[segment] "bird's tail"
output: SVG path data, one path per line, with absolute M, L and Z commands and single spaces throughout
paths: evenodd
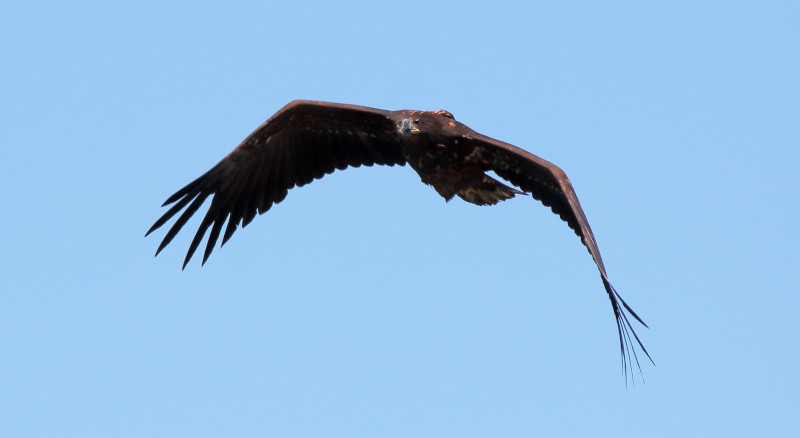
M 484 175 L 481 182 L 462 190 L 457 193 L 459 197 L 468 202 L 478 205 L 493 205 L 505 200 L 513 198 L 516 194 L 526 194 L 523 192 L 507 186 L 491 177 L 487 175 Z

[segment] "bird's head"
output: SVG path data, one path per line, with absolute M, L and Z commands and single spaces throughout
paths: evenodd
M 420 122 L 419 118 L 403 118 L 401 121 L 401 133 L 405 135 L 406 134 L 413 133 L 415 134 L 420 132 Z
M 455 120 L 451 113 L 444 110 L 440 110 L 432 112 L 424 111 L 414 111 L 408 110 L 403 113 L 398 127 L 400 135 L 413 134 L 419 134 L 423 132 L 433 132 L 455 126 Z

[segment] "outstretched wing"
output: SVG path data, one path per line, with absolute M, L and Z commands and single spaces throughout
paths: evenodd
M 342 170 L 349 166 L 406 164 L 395 129 L 395 123 L 390 117 L 391 112 L 360 106 L 300 100 L 289 103 L 249 135 L 242 143 L 210 170 L 169 197 L 162 206 L 176 203 L 147 231 L 147 236 L 185 208 L 167 233 L 157 250 L 156 255 L 169 243 L 209 196 L 213 195 L 211 204 L 195 235 L 184 261 L 184 268 L 211 227 L 203 258 L 203 264 L 208 258 L 226 221 L 227 225 L 222 240 L 222 245 L 229 239 L 240 223 L 244 227 L 258 214 L 264 213 L 274 204 L 281 202 L 292 187 L 305 185 L 338 169 Z
M 560 216 L 581 239 L 597 265 L 606 291 L 611 301 L 618 328 L 624 373 L 635 364 L 641 369 L 635 348 L 636 343 L 652 363 L 652 359 L 631 325 L 628 315 L 646 327 L 642 320 L 621 297 L 610 283 L 594 236 L 573 188 L 566 174 L 557 166 L 541 158 L 515 146 L 493 139 L 470 130 L 465 136 L 475 148 L 472 156 L 485 165 L 486 170 L 491 170 L 531 195 Z

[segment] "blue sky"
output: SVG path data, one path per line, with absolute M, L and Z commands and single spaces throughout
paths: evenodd
M 800 169 L 800 7 L 794 2 L 519 2 L 346 3 L 146 2 L 123 4 L 104 2 L 13 2 L 0 17 L 0 114 L 3 250 L 0 304 L 0 431 L 7 437 L 278 436 L 289 437 L 592 436 L 796 436 L 800 388 L 798 375 Z M 442 199 L 408 167 L 356 169 L 337 173 L 290 193 L 286 200 L 239 232 L 201 268 L 198 259 L 179 269 L 192 234 L 184 231 L 157 259 L 152 256 L 163 233 L 143 238 L 168 195 L 212 166 L 281 106 L 296 98 L 352 103 L 388 109 L 445 109 L 481 133 L 515 144 L 559 165 L 569 174 L 599 243 L 612 283 L 652 328 L 638 330 L 658 366 L 642 365 L 645 382 L 626 386 L 621 370 L 613 315 L 592 260 L 566 225 L 537 202 L 521 197 L 489 209 Z

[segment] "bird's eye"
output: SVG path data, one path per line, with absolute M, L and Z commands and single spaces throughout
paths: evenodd
M 413 122 L 415 123 L 419 123 L 420 121 L 420 119 L 416 118 L 418 119 L 414 119 Z

